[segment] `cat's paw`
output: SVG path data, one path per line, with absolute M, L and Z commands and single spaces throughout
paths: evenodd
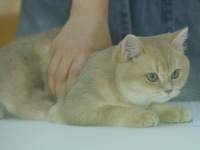
M 143 112 L 142 112 L 136 116 L 132 119 L 132 123 L 133 127 L 151 127 L 155 126 L 159 123 L 159 119 L 157 115 L 153 112 L 149 111 L 145 111 Z
M 53 123 L 66 124 L 66 122 L 64 122 L 64 120 L 62 116 L 63 116 L 62 112 L 59 111 L 62 110 L 58 108 L 57 105 L 55 105 L 49 109 L 48 116 L 48 121 Z
M 192 119 L 192 114 L 190 110 L 191 109 L 185 108 L 181 108 L 175 107 L 173 108 L 172 108 L 164 112 L 163 113 L 161 116 L 160 120 L 165 123 L 177 123 L 190 122 Z

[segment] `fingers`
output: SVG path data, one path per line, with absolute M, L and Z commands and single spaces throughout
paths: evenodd
M 69 56 L 69 54 L 65 54 L 67 55 L 63 56 L 58 68 L 56 72 L 55 79 L 54 78 L 55 82 L 55 87 L 56 97 L 57 99 L 61 99 L 65 97 L 67 93 L 68 76 L 69 72 L 70 69 L 73 62 L 74 57 L 73 56 Z
M 56 73 L 56 72 L 61 61 L 62 56 L 61 55 L 60 53 L 55 53 L 49 65 L 48 70 L 48 80 L 49 88 L 53 96 L 56 97 L 55 84 L 55 80 L 54 80 Z
M 49 65 L 48 72 L 48 80 L 49 88 L 53 96 L 57 99 L 59 98 L 57 97 L 64 97 L 60 95 L 64 95 L 67 93 L 63 91 L 67 89 L 63 85 L 67 78 L 67 77 L 71 64 L 72 63 L 74 58 L 73 53 L 67 50 L 63 50 L 59 49 L 60 50 L 53 50 L 54 52 L 53 57 Z
M 88 55 L 92 53 L 93 51 L 102 49 L 111 45 L 111 41 L 108 27 L 107 22 L 101 21 L 94 20 L 89 18 L 80 16 L 76 16 L 74 17 L 70 17 L 66 24 L 60 32 L 55 38 L 52 43 L 51 50 L 52 55 L 52 59 L 49 65 L 48 72 L 48 80 L 49 88 L 53 96 L 58 100 L 66 95 L 74 84 L 76 79 L 88 58 Z
M 69 90 L 73 84 L 80 71 L 82 68 L 83 67 L 85 58 L 81 58 L 85 56 L 79 52 L 81 50 L 74 50 L 72 47 L 69 51 L 68 49 L 70 48 L 63 50 L 54 50 L 54 55 L 49 65 L 48 74 L 48 80 L 49 88 L 52 94 L 56 100 L 59 100 L 64 98 Z
M 74 84 L 80 72 L 84 66 L 87 60 L 87 55 L 86 57 L 83 53 L 82 55 L 80 55 L 75 59 L 74 60 L 70 68 L 67 81 L 66 90 L 67 88 L 67 93 L 68 93 Z

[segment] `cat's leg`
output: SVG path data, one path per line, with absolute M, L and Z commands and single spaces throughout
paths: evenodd
M 51 96 L 47 93 L 41 90 L 34 90 L 32 93 L 24 92 L 25 91 L 24 89 L 22 93 L 18 92 L 20 94 L 16 95 L 11 95 L 13 94 L 8 95 L 8 93 L 5 97 L 5 94 L 1 103 L 4 105 L 0 105 L 0 117 L 4 117 L 3 116 L 6 110 L 7 113 L 23 119 L 34 120 L 47 120 L 48 112 L 49 110 L 55 103 Z
M 120 106 L 107 105 L 97 108 L 92 108 L 83 109 L 79 107 L 79 109 L 60 108 L 56 106 L 51 109 L 49 118 L 51 122 L 59 123 L 76 125 L 97 126 L 118 126 L 139 127 L 150 127 L 155 126 L 158 124 L 159 120 L 158 116 L 152 111 L 147 110 L 137 107 L 126 107 Z M 60 111 L 63 110 L 65 111 Z
M 21 107 L 21 108 L 22 109 L 17 111 L 17 116 L 18 116 L 23 119 L 40 120 L 48 120 L 48 114 L 49 110 L 55 103 L 49 95 L 46 95 L 41 92 L 40 92 L 32 94 L 29 98 L 27 98 L 28 101 L 21 102 L 20 106 L 18 104 L 18 107 Z
M 190 109 L 185 107 L 180 107 L 165 103 L 163 104 L 154 104 L 149 107 L 149 109 L 154 111 L 159 117 L 160 122 L 167 123 L 173 123 L 190 122 L 192 119 L 192 115 Z
M 114 120 L 114 125 L 119 126 L 137 127 L 151 127 L 155 126 L 159 123 L 159 119 L 157 115 L 152 111 L 146 110 L 142 108 L 136 107 L 125 107 L 117 106 L 119 107 L 113 106 L 105 106 L 101 108 L 100 107 L 99 113 L 101 113 L 103 117 L 109 114 L 105 113 L 106 112 L 110 113 L 111 116 L 109 116 L 109 120 L 110 118 L 112 121 L 112 117 Z M 103 120 L 100 122 L 104 122 L 104 117 Z M 110 109 L 110 112 L 109 111 Z

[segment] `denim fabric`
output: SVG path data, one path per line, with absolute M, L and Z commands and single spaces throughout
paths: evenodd
M 21 8 L 20 19 L 17 34 L 17 36 L 24 36 L 33 34 L 38 33 L 42 31 L 48 30 L 52 28 L 59 27 L 63 26 L 68 18 L 70 13 L 71 1 L 67 0 L 23 0 Z
M 109 0 L 109 26 L 113 44 L 117 44 L 121 40 L 123 39 L 126 34 L 131 33 L 141 36 L 146 36 L 164 33 L 167 32 L 172 32 L 179 29 L 188 26 L 189 28 L 188 49 L 185 54 L 189 57 L 191 64 L 191 70 L 189 78 L 186 87 L 192 88 L 200 91 L 200 63 L 197 61 L 200 57 L 200 0 L 133 0 Z M 16 36 L 22 36 L 26 35 L 40 32 L 52 28 L 59 27 L 63 26 L 68 18 L 71 5 L 71 0 L 23 0 L 21 11 L 19 28 Z M 200 96 L 198 92 L 198 97 L 200 101 Z

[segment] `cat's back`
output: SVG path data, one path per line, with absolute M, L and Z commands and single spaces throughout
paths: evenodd
M 17 87 L 22 87 L 22 84 L 30 84 L 34 83 L 33 86 L 37 85 L 36 86 L 41 84 L 41 80 L 45 79 L 44 78 L 44 72 L 48 65 L 47 64 L 49 60 L 47 60 L 49 56 L 48 55 L 48 51 L 50 47 L 51 42 L 57 34 L 59 30 L 51 30 L 53 31 L 41 33 L 39 34 L 26 37 L 19 38 L 15 40 L 11 43 L 7 45 L 0 49 L 0 88 L 4 89 L 6 87 L 9 89 L 14 89 L 10 87 L 12 87 L 19 88 Z
M 33 64 L 34 62 L 38 62 L 39 59 L 41 59 L 41 57 L 48 57 L 48 51 L 50 47 L 51 42 L 57 34 L 59 30 L 53 30 L 51 31 L 45 32 L 38 34 L 25 37 L 18 38 L 13 41 L 9 44 L 5 46 L 0 49 L 0 66 L 4 65 L 3 66 L 3 68 L 8 67 L 12 65 L 16 65 L 19 63 L 23 63 L 24 65 Z
M 38 51 L 42 46 L 46 46 L 51 44 L 52 41 L 58 33 L 60 31 L 56 29 L 50 31 L 44 32 L 37 34 L 24 37 L 21 37 L 17 38 L 7 45 L 1 48 L 0 51 L 0 57 L 2 57 L 2 55 L 11 55 L 11 52 L 13 56 L 13 54 L 20 55 L 26 53 L 35 52 L 33 51 Z

